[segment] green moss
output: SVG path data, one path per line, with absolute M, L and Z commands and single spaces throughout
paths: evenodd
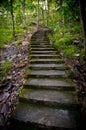
M 33 71 L 27 68 L 25 71 L 25 73 L 27 76 Z
M 19 105 L 28 107 L 29 105 L 31 107 L 40 109 L 41 108 L 48 108 L 52 109 L 65 110 L 71 110 L 76 113 L 78 112 L 73 110 L 75 110 L 75 106 L 74 108 L 70 106 L 64 106 L 66 105 L 62 106 L 64 105 L 61 106 L 60 104 L 58 105 L 50 105 L 48 104 L 44 105 L 44 104 L 40 102 L 41 103 L 34 103 L 28 102 L 24 100 L 25 101 L 20 102 Z M 76 110 L 79 110 L 79 106 L 78 109 Z M 77 103 L 77 105 L 78 105 L 78 104 Z M 77 108 L 77 107 L 76 106 L 76 108 Z
M 26 89 L 22 89 L 20 93 L 20 97 L 22 97 L 25 93 L 33 91 L 31 90 L 33 89 L 29 89 L 25 88 Z

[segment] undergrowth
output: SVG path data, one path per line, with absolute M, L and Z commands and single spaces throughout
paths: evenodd
M 8 78 L 7 77 L 9 71 L 12 67 L 12 62 L 8 60 L 4 61 L 0 66 L 0 83 L 1 83 Z
M 61 27 L 58 26 L 57 28 L 54 28 L 54 32 L 56 32 L 52 35 L 49 35 L 49 39 L 51 40 L 53 44 L 61 53 L 61 55 L 62 53 L 64 57 L 69 58 L 75 59 L 79 58 L 83 58 L 84 56 L 84 52 L 82 40 L 82 35 L 80 31 L 81 28 L 80 25 L 76 24 L 78 25 L 74 25 L 74 28 L 73 26 L 70 28 L 65 27 L 67 26 Z

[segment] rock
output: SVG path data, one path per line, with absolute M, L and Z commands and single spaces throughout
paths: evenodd
M 11 95 L 7 92 L 2 91 L 2 93 L 0 95 L 0 102 L 3 102 L 7 100 L 7 98 Z
M 79 40 L 73 40 L 73 43 L 72 44 L 77 46 L 80 42 Z

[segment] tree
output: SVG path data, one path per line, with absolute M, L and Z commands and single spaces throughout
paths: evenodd
M 15 0 L 4 0 L 6 1 L 1 0 L 0 2 L 0 6 L 2 6 L 9 12 L 10 12 L 12 20 L 12 34 L 14 38 L 15 36 L 15 26 L 14 19 L 13 6 L 13 1 Z
M 81 15 L 82 27 L 84 40 L 84 46 L 85 56 L 85 60 L 86 58 L 86 1 L 82 0 L 79 0 L 80 10 Z
M 49 16 L 48 18 L 49 14 L 49 11 L 48 13 L 49 9 L 48 6 L 49 8 L 48 0 L 42 0 L 42 12 L 43 22 L 44 24 L 44 19 L 46 19 L 46 23 L 48 27 L 48 22 Z M 46 18 L 43 17 L 46 16 Z
M 44 23 L 44 0 L 42 0 L 42 13 L 43 25 Z
M 37 11 L 37 29 L 39 29 L 39 0 L 38 0 L 38 4 Z
M 14 19 L 13 6 L 13 0 L 10 0 L 10 11 L 12 19 L 12 34 L 14 38 L 15 36 L 15 26 Z
M 26 14 L 24 13 L 26 13 L 25 9 L 26 5 L 26 0 L 19 0 L 22 6 L 23 18 L 23 24 L 26 29 Z

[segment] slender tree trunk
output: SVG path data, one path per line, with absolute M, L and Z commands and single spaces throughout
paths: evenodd
M 37 12 L 37 31 L 39 28 L 39 0 L 38 1 Z
M 43 1 L 45 0 L 42 0 L 42 13 L 43 25 L 44 23 L 44 11 L 43 6 L 44 8 L 44 2 Z
M 49 10 L 50 4 L 49 6 L 49 1 L 47 0 L 47 8 L 48 6 L 47 13 L 47 27 L 49 23 Z
M 47 0 L 45 0 L 45 6 L 46 18 L 46 27 L 48 24 L 48 17 L 47 6 Z
M 14 38 L 15 36 L 15 25 L 14 20 L 13 7 L 13 0 L 10 0 L 10 5 L 11 11 L 12 23 L 12 34 Z
M 82 0 L 79 0 L 80 9 L 81 17 L 82 27 L 84 40 L 84 45 L 85 57 L 86 59 L 86 1 Z
M 25 29 L 26 27 L 26 19 L 25 10 L 25 6 L 26 0 L 23 0 L 22 6 L 23 16 L 23 22 Z
M 62 12 L 62 8 L 63 0 L 60 0 L 60 7 L 61 19 L 60 23 L 62 27 L 63 19 Z

